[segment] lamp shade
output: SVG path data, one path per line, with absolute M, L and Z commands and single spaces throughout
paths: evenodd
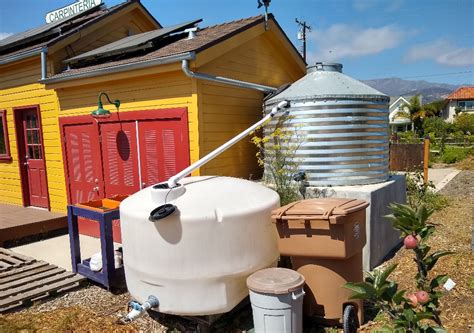
M 111 112 L 110 111 L 103 108 L 103 105 L 101 101 L 101 98 L 104 94 L 109 102 L 110 103 L 115 105 L 117 110 L 117 112 L 120 105 L 120 101 L 116 100 L 112 102 L 107 94 L 103 92 L 99 94 L 98 103 L 98 108 L 95 110 L 91 112 L 92 117 L 97 118 L 107 118 L 111 116 Z

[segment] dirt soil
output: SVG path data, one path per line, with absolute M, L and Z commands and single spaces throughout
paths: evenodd
M 449 206 L 433 214 L 430 220 L 439 224 L 429 243 L 433 251 L 440 250 L 447 250 L 454 251 L 453 255 L 440 259 L 433 271 L 433 275 L 446 274 L 456 283 L 455 288 L 449 292 L 445 292 L 445 296 L 441 299 L 442 321 L 446 329 L 450 332 L 471 332 L 474 327 L 474 253 L 471 249 L 472 229 L 474 225 L 474 171 L 466 170 L 457 175 L 440 193 L 448 197 L 450 202 Z M 415 290 L 413 277 L 416 272 L 416 267 L 413 261 L 413 252 L 401 248 L 393 258 L 384 264 L 398 263 L 398 267 L 390 277 L 400 284 L 400 289 Z M 364 327 L 364 331 L 371 332 L 384 325 L 384 318 L 367 323 Z
M 187 321 L 168 316 L 154 320 L 147 316 L 141 318 L 132 324 L 124 326 L 117 323 L 118 319 L 126 313 L 126 307 L 130 297 L 128 293 L 113 294 L 99 287 L 91 285 L 87 287 L 9 314 L 0 315 L 0 332 L 161 332 L 192 332 L 193 325 Z M 440 193 L 450 198 L 450 205 L 432 216 L 432 220 L 440 224 L 430 242 L 433 250 L 447 249 L 456 253 L 440 260 L 436 267 L 434 274 L 448 274 L 456 283 L 456 287 L 442 298 L 442 319 L 446 328 L 453 332 L 469 332 L 469 325 L 474 326 L 474 254 L 471 250 L 471 238 L 474 221 L 474 173 L 473 169 L 459 173 Z M 413 279 L 415 268 L 411 252 L 401 249 L 388 263 L 396 262 L 400 264 L 392 277 L 399 283 L 401 288 L 414 290 Z M 242 332 L 251 327 L 251 307 L 247 305 L 235 312 L 225 316 L 216 325 L 215 332 Z M 375 319 L 365 324 L 362 331 L 371 332 L 383 325 L 383 320 Z M 370 318 L 370 308 L 366 316 Z

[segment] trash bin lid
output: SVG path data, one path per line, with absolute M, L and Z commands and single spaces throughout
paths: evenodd
M 328 219 L 332 216 L 338 215 L 343 216 L 353 213 L 366 208 L 369 204 L 368 202 L 358 199 L 336 198 L 317 198 L 315 199 L 310 199 L 297 201 L 276 209 L 272 211 L 272 219 L 280 220 L 281 219 L 321 218 Z
M 255 292 L 274 294 L 286 294 L 299 289 L 304 284 L 305 280 L 301 274 L 293 270 L 284 268 L 268 268 L 256 272 L 247 278 L 247 285 L 249 289 Z

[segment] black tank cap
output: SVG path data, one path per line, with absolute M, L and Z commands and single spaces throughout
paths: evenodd
M 165 204 L 158 207 L 151 211 L 149 218 L 150 222 L 155 222 L 164 218 L 172 214 L 176 211 L 177 207 L 175 205 L 169 204 Z

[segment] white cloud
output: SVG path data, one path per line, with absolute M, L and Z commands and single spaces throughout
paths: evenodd
M 14 34 L 11 33 L 1 32 L 0 32 L 0 40 L 8 37 Z
M 375 28 L 361 28 L 356 26 L 341 24 L 334 24 L 327 29 L 313 30 L 310 34 L 310 43 L 315 44 L 315 49 L 311 54 L 314 58 L 309 60 L 326 61 L 331 61 L 354 57 L 360 57 L 379 53 L 385 50 L 393 48 L 400 44 L 406 34 L 402 30 L 395 26 L 391 25 Z
M 365 11 L 373 8 L 377 6 L 379 6 L 384 9 L 388 12 L 392 12 L 397 10 L 401 8 L 404 3 L 405 0 L 354 0 L 353 3 L 353 7 L 358 11 Z
M 460 66 L 467 66 L 474 65 L 474 48 L 472 47 L 461 48 L 457 47 L 451 42 L 445 39 L 440 39 L 435 41 L 414 46 L 408 51 L 404 58 L 404 62 L 413 62 L 423 60 L 432 60 L 439 64 L 453 67 Z

